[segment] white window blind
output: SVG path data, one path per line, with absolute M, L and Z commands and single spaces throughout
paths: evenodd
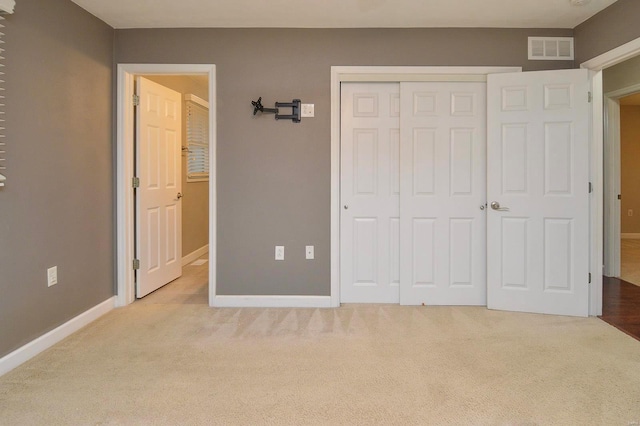
M 15 4 L 15 0 L 0 0 L 0 12 L 12 14 L 14 11 Z
M 4 74 L 4 34 L 1 29 L 5 27 L 1 22 L 5 19 L 0 16 L 0 187 L 5 185 L 6 178 L 3 174 L 6 168 L 5 149 L 5 118 Z M 4 2 L 0 1 L 0 12 L 7 13 L 12 13 L 15 2 L 10 2 L 5 0 Z
M 185 95 L 186 119 L 187 161 L 187 182 L 209 180 L 209 103 L 196 96 L 190 95 Z

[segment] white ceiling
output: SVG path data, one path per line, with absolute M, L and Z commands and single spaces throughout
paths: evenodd
M 590 0 L 581 6 L 573 6 L 569 0 L 71 0 L 115 28 L 249 27 L 316 28 L 451 27 L 542 28 L 573 28 L 617 0 Z

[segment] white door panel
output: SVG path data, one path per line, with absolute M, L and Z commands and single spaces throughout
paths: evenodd
M 137 174 L 140 179 L 140 186 L 136 191 L 136 252 L 141 266 L 136 275 L 136 297 L 140 298 L 155 290 L 180 276 L 182 271 L 182 227 L 180 194 L 181 190 L 181 94 L 138 76 L 135 87 L 141 102 L 136 109 L 137 134 L 136 138 L 137 156 Z
M 399 264 L 399 142 L 399 85 L 395 83 L 342 83 L 341 167 L 341 303 L 398 303 Z
M 401 305 L 486 305 L 486 263 L 485 252 L 486 230 L 484 205 L 486 201 L 486 118 L 485 83 L 402 82 L 400 91 L 401 107 L 401 138 L 400 235 Z
M 489 75 L 488 83 L 488 202 L 500 204 L 488 209 L 488 307 L 494 309 L 583 316 L 588 315 L 589 231 L 589 196 L 588 191 L 589 169 L 588 97 L 589 83 L 586 69 Z

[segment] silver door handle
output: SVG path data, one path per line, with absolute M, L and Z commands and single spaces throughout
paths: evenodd
M 347 210 L 348 210 L 349 206 L 348 205 L 344 205 L 344 209 Z
M 490 205 L 493 210 L 500 211 L 509 211 L 509 208 L 507 207 L 501 207 L 499 202 L 495 201 L 492 201 Z
M 180 200 L 183 196 L 183 194 L 179 192 L 177 195 L 177 199 L 175 200 Z

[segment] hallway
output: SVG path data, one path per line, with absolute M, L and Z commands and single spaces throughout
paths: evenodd
M 607 277 L 603 277 L 603 313 L 601 319 L 640 341 L 640 286 L 632 284 L 620 279 Z

